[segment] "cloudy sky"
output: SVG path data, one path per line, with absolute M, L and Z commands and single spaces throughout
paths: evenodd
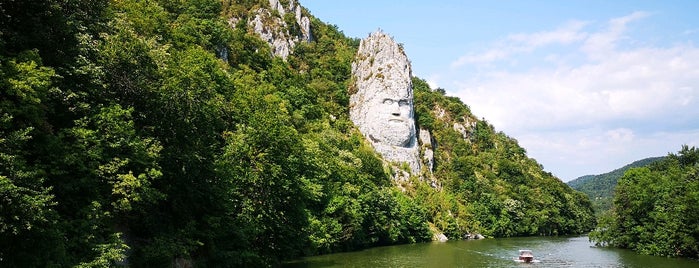
M 415 1 L 411 0 L 363 1 L 300 0 L 301 4 L 322 21 L 337 25 L 347 36 L 361 38 L 380 28 L 403 44 L 413 67 L 413 74 L 428 81 L 432 87 L 443 87 L 449 95 L 460 97 L 478 117 L 484 118 L 499 130 L 518 140 L 521 146 L 546 169 L 566 182 L 583 175 L 604 173 L 637 160 L 678 151 L 682 145 L 699 146 L 699 15 L 699 1 L 612 1 L 604 0 L 560 1 Z

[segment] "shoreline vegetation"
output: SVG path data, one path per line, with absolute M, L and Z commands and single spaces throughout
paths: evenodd
M 630 169 L 620 178 L 614 194 L 612 208 L 600 217 L 598 226 L 590 235 L 590 239 L 598 245 L 624 248 L 628 248 L 643 254 L 699 259 L 699 152 L 697 148 L 684 145 L 678 153 L 669 155 L 662 160 L 654 162 L 648 166 Z
M 351 66 L 360 40 L 346 37 L 337 27 L 320 21 L 304 9 L 300 12 L 309 17 L 313 40 L 296 44 L 286 60 L 273 56 L 270 46 L 246 25 L 271 2 L 263 0 L 118 1 L 49 0 L 43 1 L 3 1 L 0 6 L 0 266 L 15 267 L 166 267 L 175 265 L 225 267 L 269 267 L 297 257 L 386 245 L 430 241 L 437 230 L 453 240 L 475 233 L 493 237 L 578 234 L 594 229 L 595 217 L 588 197 L 568 187 L 526 154 L 517 141 L 471 113 L 469 107 L 456 97 L 446 96 L 444 88 L 431 89 L 423 79 L 413 78 L 414 106 L 417 126 L 429 130 L 435 142 L 433 184 L 418 179 L 420 173 L 403 182 L 392 181 L 393 173 L 351 122 L 348 114 Z M 289 13 L 267 12 L 283 18 L 292 33 L 300 32 Z M 667 215 L 698 215 L 685 206 Z M 689 225 L 667 226 L 683 233 Z M 673 233 L 663 233 L 662 239 L 674 239 Z M 275 20 L 257 20 L 272 25 Z
M 684 258 L 673 258 L 645 255 L 626 249 L 594 247 L 588 240 L 587 236 L 574 236 L 500 238 L 477 241 L 450 241 L 446 243 L 428 243 L 371 248 L 366 250 L 309 257 L 285 263 L 281 267 L 309 268 L 333 266 L 338 267 L 346 266 L 383 268 L 388 267 L 426 267 L 437 266 L 446 268 L 467 266 L 474 267 L 517 267 L 518 249 L 524 248 L 532 250 L 537 261 L 537 266 L 552 267 L 616 267 L 639 268 L 663 268 L 667 267 L 684 268 L 697 267 L 699 260 Z
M 632 163 L 604 174 L 594 175 L 588 175 L 580 177 L 566 183 L 574 189 L 587 194 L 591 201 L 596 216 L 598 217 L 610 209 L 611 209 L 614 191 L 619 179 L 623 176 L 626 171 L 632 168 L 646 166 L 652 163 L 663 159 L 665 157 L 651 157 L 635 161 Z

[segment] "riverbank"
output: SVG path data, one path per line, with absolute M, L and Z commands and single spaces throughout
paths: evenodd
M 533 251 L 535 258 L 538 262 L 531 265 L 538 267 L 616 267 L 636 268 L 673 267 L 682 268 L 699 267 L 699 262 L 694 260 L 641 255 L 629 250 L 594 247 L 588 240 L 587 236 L 577 236 L 573 237 L 538 237 L 504 238 L 462 241 L 451 241 L 444 243 L 425 243 L 374 248 L 355 252 L 349 252 L 310 257 L 284 264 L 284 267 L 291 268 L 350 267 L 498 267 L 520 267 L 525 264 L 515 262 L 519 249 L 529 249 Z

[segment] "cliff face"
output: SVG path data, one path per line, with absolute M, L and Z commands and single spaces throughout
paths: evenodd
M 395 162 L 408 164 L 412 173 L 419 175 L 422 167 L 419 156 L 419 148 L 414 118 L 413 101 L 412 77 L 410 63 L 401 46 L 385 33 L 378 31 L 361 41 L 355 60 L 352 65 L 352 75 L 355 82 L 350 91 L 350 118 L 372 145 L 386 160 Z
M 286 7 L 278 0 L 269 0 L 269 4 L 270 8 L 258 8 L 254 13 L 254 17 L 248 21 L 248 26 L 271 46 L 273 54 L 286 59 L 292 51 L 293 47 L 299 42 L 308 42 L 312 40 L 309 17 L 305 16 L 302 11 L 302 7 L 294 0 L 289 0 Z M 238 21 L 233 19 L 230 24 L 234 24 Z
M 313 19 L 316 43 L 300 48 L 303 40 L 311 40 L 310 29 L 301 27 L 308 12 L 289 0 L 157 1 L 106 1 L 93 5 L 68 5 L 55 1 L 0 1 L 0 32 L 0 82 L 3 86 L 0 102 L 0 196 L 1 215 L 0 230 L 0 267 L 88 266 L 103 263 L 140 267 L 205 266 L 268 267 L 306 255 L 430 240 L 432 230 L 445 232 L 439 239 L 471 237 L 474 231 L 489 236 L 512 236 L 580 233 L 589 230 L 592 212 L 584 195 L 572 191 L 528 157 L 516 141 L 496 131 L 486 122 L 476 119 L 458 98 L 444 95 L 444 90 L 432 90 L 424 80 L 411 77 L 410 64 L 400 46 L 383 33 L 374 33 L 362 43 L 343 35 L 338 28 Z M 432 181 L 391 181 L 385 163 L 390 161 L 396 180 L 413 174 Z M 264 35 L 278 56 L 289 55 L 288 62 L 274 59 L 259 35 Z M 220 22 L 233 17 L 234 29 Z

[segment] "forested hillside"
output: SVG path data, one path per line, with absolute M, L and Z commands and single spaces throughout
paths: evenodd
M 596 175 L 586 175 L 567 182 L 568 185 L 574 189 L 587 194 L 590 199 L 596 215 L 600 215 L 611 208 L 611 205 L 615 188 L 619 179 L 623 176 L 626 171 L 632 168 L 642 167 L 663 159 L 663 157 L 652 157 L 636 161 L 623 167 L 619 168 L 607 173 Z
M 415 177 L 397 186 L 389 169 L 348 118 L 348 92 L 351 66 L 360 40 L 346 37 L 339 29 L 311 17 L 312 42 L 299 42 L 286 60 L 274 56 L 268 44 L 245 24 L 259 8 L 268 8 L 268 1 L 168 0 L 145 1 L 131 0 L 0 1 L 0 260 L 1 267 L 105 267 L 109 266 L 166 267 L 174 264 L 221 267 L 271 266 L 295 257 L 391 244 L 429 241 L 437 231 L 455 240 L 476 232 L 489 236 L 553 235 L 586 232 L 595 224 L 589 200 L 543 169 L 517 142 L 473 115 L 459 99 L 445 95 L 443 89 L 431 89 L 422 79 L 414 79 L 417 124 L 432 133 L 435 149 L 434 185 Z M 299 26 L 284 17 L 292 33 Z
M 685 146 L 676 154 L 671 154 L 661 160 L 644 167 L 630 169 L 619 180 L 615 193 L 612 208 L 609 213 L 602 217 L 596 230 L 590 233 L 590 238 L 598 244 L 631 249 L 645 254 L 699 258 L 699 148 Z
M 518 145 L 517 141 L 496 130 L 484 120 L 478 120 L 458 98 L 445 96 L 442 89 L 430 90 L 426 82 L 418 80 L 414 82 L 416 110 L 418 125 L 431 130 L 436 141 L 435 161 L 437 165 L 434 174 L 445 190 L 437 191 L 418 192 L 416 199 L 428 206 L 432 221 L 451 238 L 465 235 L 464 231 L 474 231 L 500 237 L 528 235 L 553 235 L 585 232 L 595 221 L 589 200 L 583 193 L 575 191 L 548 172 L 533 159 L 527 157 L 525 150 Z

